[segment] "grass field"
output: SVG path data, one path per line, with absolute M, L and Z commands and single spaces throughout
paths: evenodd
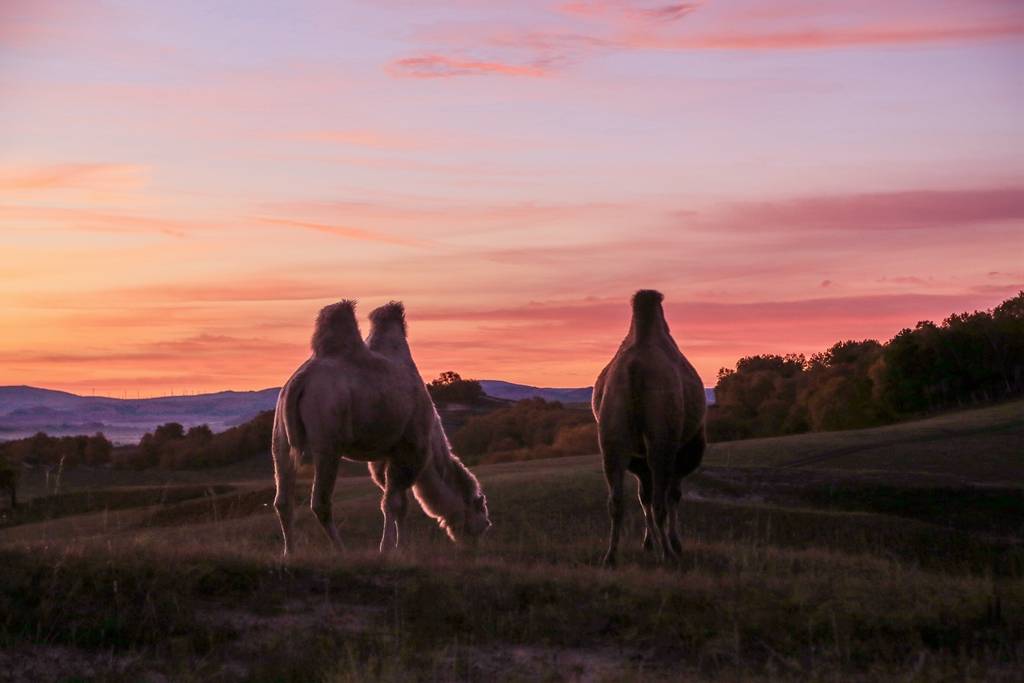
M 685 538 L 682 562 L 661 567 L 639 549 L 640 511 L 630 505 L 621 568 L 611 571 L 598 567 L 607 531 L 604 484 L 597 455 L 476 467 L 488 495 L 494 526 L 476 553 L 456 550 L 417 510 L 413 515 L 407 548 L 383 560 L 373 552 L 381 530 L 377 491 L 365 477 L 339 480 L 335 508 L 348 551 L 332 555 L 309 511 L 298 515 L 298 556 L 283 564 L 268 472 L 263 463 L 201 473 L 69 472 L 64 496 L 46 498 L 30 487 L 26 509 L 0 519 L 0 679 L 201 680 L 865 680 L 1024 680 L 1024 402 L 877 429 L 714 444 L 700 472 L 688 480 L 681 518 Z

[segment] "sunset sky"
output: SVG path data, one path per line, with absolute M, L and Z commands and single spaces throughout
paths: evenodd
M 0 382 L 127 397 L 278 386 L 307 354 L 312 320 L 321 305 L 343 298 L 358 298 L 361 318 L 391 298 L 406 302 L 413 352 L 426 379 L 451 368 L 465 375 L 549 386 L 589 386 L 626 332 L 630 293 L 643 286 L 663 290 L 674 336 L 710 386 L 719 368 L 751 353 L 819 351 L 840 338 L 889 338 L 914 322 L 995 305 L 1024 288 L 1024 2 L 972 0 L 865 0 L 506 2 L 379 0 L 360 2 L 124 2 L 7 0 L 0 5 Z

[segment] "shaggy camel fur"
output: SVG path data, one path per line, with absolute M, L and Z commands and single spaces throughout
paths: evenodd
M 643 545 L 647 551 L 657 546 L 661 558 L 677 558 L 681 550 L 678 529 L 678 507 L 681 496 L 681 480 L 700 465 L 706 445 L 705 428 L 706 401 L 702 381 L 693 367 L 682 354 L 671 335 L 664 316 L 661 292 L 640 289 L 633 297 L 631 326 L 618 351 L 596 380 L 593 396 L 593 409 L 598 425 L 598 435 L 609 492 L 608 504 L 611 528 L 605 564 L 614 566 L 622 521 L 624 475 L 627 470 L 637 478 L 639 498 L 645 517 L 646 527 Z
M 396 548 L 408 505 L 408 491 L 411 487 L 426 513 L 439 521 L 453 541 L 472 540 L 490 526 L 485 498 L 476 479 L 450 451 L 438 415 L 414 364 L 405 337 L 404 310 L 397 302 L 373 311 L 369 346 L 361 339 L 352 301 L 342 301 L 320 310 L 312 339 L 312 356 L 302 364 L 283 387 L 278 398 L 272 444 L 277 490 L 275 505 L 284 538 L 285 556 L 293 551 L 292 522 L 296 465 L 307 456 L 315 467 L 310 506 L 331 542 L 340 550 L 342 544 L 333 520 L 332 497 L 340 458 L 367 462 L 373 477 L 383 490 L 381 509 L 385 519 L 380 552 Z

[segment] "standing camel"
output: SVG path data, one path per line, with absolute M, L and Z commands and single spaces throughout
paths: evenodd
M 663 294 L 653 290 L 640 290 L 633 296 L 630 328 L 618 351 L 596 380 L 593 396 L 593 411 L 598 424 L 598 436 L 609 493 L 608 505 L 611 527 L 608 549 L 604 559 L 605 566 L 614 566 L 624 510 L 623 501 L 624 474 L 628 470 L 637 478 L 639 499 L 644 513 L 646 526 L 643 544 L 646 551 L 656 547 L 662 559 L 678 558 L 681 548 L 678 529 L 678 507 L 681 496 L 681 480 L 700 465 L 706 445 L 705 428 L 706 399 L 701 378 L 680 351 L 669 331 L 662 306 Z
M 368 463 L 374 479 L 383 489 L 381 508 L 384 518 L 381 553 L 396 548 L 407 509 L 408 492 L 411 487 L 425 512 L 439 521 L 453 541 L 472 540 L 490 526 L 485 498 L 476 479 L 451 452 L 431 400 L 409 354 L 401 305 L 395 303 L 374 312 L 374 329 L 370 342 L 381 351 L 370 348 L 361 338 L 352 301 L 342 301 L 320 310 L 311 341 L 312 356 L 298 368 L 279 393 L 275 417 L 272 444 L 277 490 L 275 505 L 283 534 L 285 556 L 293 552 L 292 523 L 296 466 L 307 457 L 315 467 L 310 506 L 332 544 L 339 549 L 343 546 L 333 519 L 332 499 L 340 457 Z M 401 325 L 391 324 L 396 314 Z

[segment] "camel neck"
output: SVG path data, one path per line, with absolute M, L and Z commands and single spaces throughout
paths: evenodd
M 664 320 L 663 312 L 659 304 L 655 307 L 637 309 L 633 311 L 629 334 L 636 342 L 646 342 L 653 339 L 660 339 L 667 331 L 667 325 Z
M 462 511 L 464 504 L 457 490 L 442 476 L 438 463 L 428 462 L 413 488 L 416 496 L 432 516 L 448 520 L 456 516 Z M 450 463 L 440 463 L 440 467 L 448 467 Z

